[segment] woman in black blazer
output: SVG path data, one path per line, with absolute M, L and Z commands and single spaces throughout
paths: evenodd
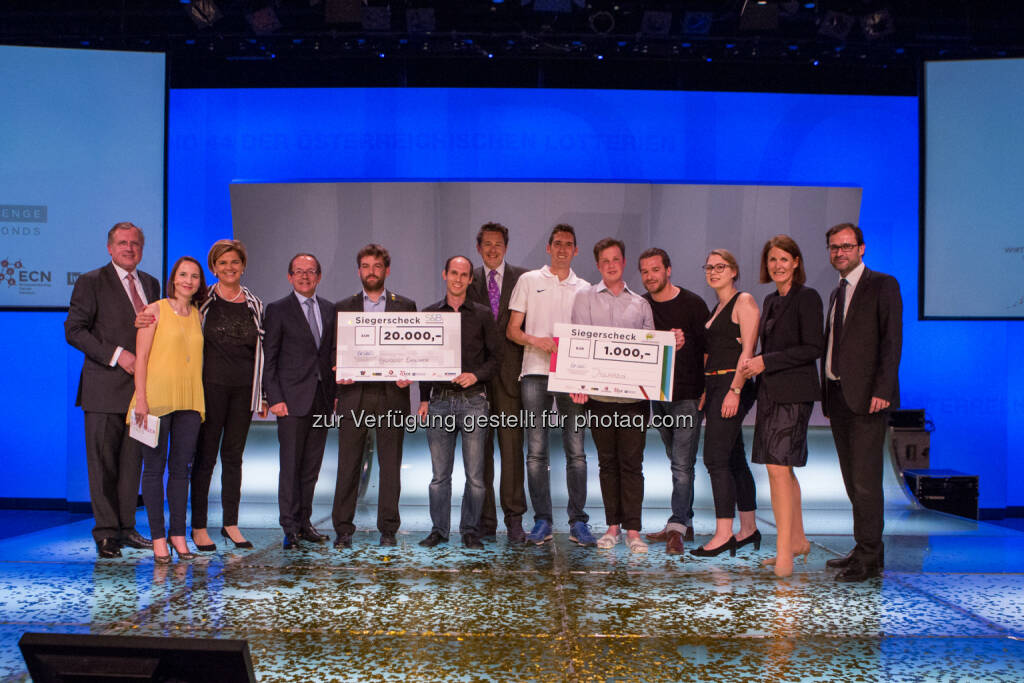
M 820 398 L 817 362 L 824 352 L 822 299 L 814 289 L 804 286 L 806 277 L 800 249 L 792 238 L 786 235 L 777 235 L 765 244 L 761 256 L 761 283 L 774 282 L 777 290 L 764 299 L 759 332 L 761 354 L 744 362 L 743 372 L 749 378 L 760 374 L 752 462 L 765 464 L 768 470 L 772 505 L 778 533 L 776 557 L 764 560 L 764 565 L 774 565 L 776 577 L 792 575 L 794 555 L 803 555 L 805 562 L 811 548 L 803 528 L 800 486 L 792 468 L 805 466 L 807 458 L 807 430 L 814 401 Z

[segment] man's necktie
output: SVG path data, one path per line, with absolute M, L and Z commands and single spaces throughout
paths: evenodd
M 838 357 L 845 314 L 845 304 L 848 281 L 844 277 L 840 282 L 835 302 L 832 330 L 832 337 L 830 371 L 834 377 L 840 378 L 838 367 Z
M 129 273 L 125 276 L 128 283 L 128 287 L 132 304 L 137 315 L 139 313 L 146 307 L 139 295 L 134 282 L 135 279 L 132 273 Z
M 494 318 L 497 319 L 499 314 L 500 290 L 496 280 L 496 270 L 491 270 L 488 277 L 488 293 L 491 310 Z
M 317 348 L 320 348 L 321 335 L 313 307 L 314 303 L 313 299 L 306 299 L 304 303 L 306 307 L 306 314 L 307 320 L 315 341 Z

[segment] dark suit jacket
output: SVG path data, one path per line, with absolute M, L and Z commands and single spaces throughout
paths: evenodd
M 134 379 L 118 365 L 109 366 L 110 359 L 118 345 L 134 354 L 136 346 L 135 309 L 112 263 L 80 275 L 74 286 L 65 323 L 66 341 L 85 354 L 76 401 L 87 412 L 126 413 L 134 390 Z M 149 274 L 135 270 L 149 304 L 160 299 L 160 283 Z
M 346 385 L 336 384 L 337 412 L 347 417 L 350 410 L 358 411 L 365 382 L 357 382 Z M 384 383 L 386 410 L 399 410 L 403 413 L 410 412 L 409 388 L 399 388 L 396 383 L 388 381 Z M 385 290 L 386 301 L 384 309 L 388 312 L 413 312 L 417 310 L 415 302 L 389 290 Z M 335 306 L 335 312 L 363 312 L 363 291 L 356 294 L 340 301 Z
M 823 314 L 821 297 L 815 289 L 795 284 L 785 298 L 774 292 L 764 298 L 759 334 L 761 353 L 766 368 L 757 381 L 763 382 L 769 398 L 778 403 L 813 402 L 820 398 L 817 362 L 823 352 L 825 343 L 822 333 Z M 777 312 L 771 321 L 767 320 L 765 313 L 772 304 Z
M 890 409 L 899 408 L 899 391 L 898 370 L 901 357 L 902 337 L 902 301 L 898 282 L 892 276 L 865 268 L 854 292 L 845 316 L 837 361 L 844 400 L 855 414 L 868 414 L 871 398 L 878 397 L 890 402 Z M 830 295 L 828 312 L 832 310 L 838 291 L 838 286 Z M 821 373 L 824 390 L 828 392 L 823 359 Z M 827 342 L 830 331 L 829 316 L 826 316 L 825 338 Z M 827 395 L 822 406 L 827 412 Z
M 497 329 L 502 340 L 499 372 L 493 381 L 500 382 L 505 393 L 516 398 L 520 395 L 519 376 L 522 371 L 522 363 L 524 347 L 508 339 L 505 334 L 510 315 L 508 306 L 511 294 L 520 276 L 525 273 L 526 269 L 506 263 L 500 294 L 499 313 L 496 323 Z M 485 306 L 490 310 L 490 301 L 487 290 L 487 282 L 483 266 L 474 269 L 473 278 L 467 291 L 467 298 Z
M 269 405 L 283 402 L 287 403 L 289 415 L 300 416 L 311 414 L 319 374 L 324 399 L 330 406 L 334 377 L 332 366 L 332 357 L 335 341 L 335 317 L 332 303 L 316 295 L 323 327 L 321 343 L 318 350 L 304 310 L 293 291 L 286 296 L 266 306 L 264 321 L 264 365 L 263 386 Z

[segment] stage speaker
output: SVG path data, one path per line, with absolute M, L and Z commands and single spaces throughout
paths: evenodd
M 18 643 L 32 680 L 36 683 L 51 683 L 67 681 L 185 681 L 197 683 L 255 683 L 247 640 L 232 640 L 60 634 L 25 633 Z
M 974 520 L 978 520 L 978 505 L 979 485 L 977 476 L 951 470 L 927 469 L 908 470 L 904 473 L 907 485 L 921 505 L 926 508 L 948 513 Z

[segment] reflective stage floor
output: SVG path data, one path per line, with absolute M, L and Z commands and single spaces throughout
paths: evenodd
M 805 521 L 814 549 L 789 580 L 777 580 L 759 561 L 775 551 L 764 468 L 754 467 L 759 487 L 759 525 L 766 538 L 760 552 L 746 546 L 735 558 L 672 557 L 654 544 L 647 555 L 633 555 L 621 544 L 611 550 L 579 549 L 566 538 L 564 460 L 551 458 L 556 513 L 556 540 L 544 546 L 509 546 L 502 531 L 483 551 L 465 551 L 457 541 L 428 550 L 416 545 L 431 527 L 425 503 L 429 464 L 424 445 L 410 438 L 403 473 L 403 524 L 397 549 L 377 546 L 373 480 L 357 519 L 359 529 L 352 550 L 336 551 L 327 543 L 284 552 L 265 473 L 276 469 L 272 431 L 255 429 L 247 455 L 241 526 L 256 548 L 242 552 L 225 545 L 193 561 L 157 567 L 147 551 L 125 550 L 122 560 L 96 560 L 89 518 L 0 540 L 0 681 L 27 679 L 16 641 L 24 631 L 247 639 L 259 681 L 535 680 L 540 681 L 1017 681 L 1024 680 L 1024 532 L 912 508 L 889 479 L 885 577 L 854 585 L 835 583 L 823 563 L 851 548 L 850 516 L 827 430 L 814 430 L 810 465 L 799 473 L 806 496 Z M 660 442 L 652 432 L 646 454 L 645 530 L 660 528 L 668 514 L 668 468 Z M 710 536 L 714 523 L 706 472 L 698 461 L 696 483 L 696 547 Z M 328 533 L 336 454 L 328 447 L 313 521 Z M 604 530 L 594 452 L 590 446 L 589 510 L 595 531 Z M 148 534 L 141 509 L 138 529 Z M 210 515 L 216 532 L 219 509 Z

